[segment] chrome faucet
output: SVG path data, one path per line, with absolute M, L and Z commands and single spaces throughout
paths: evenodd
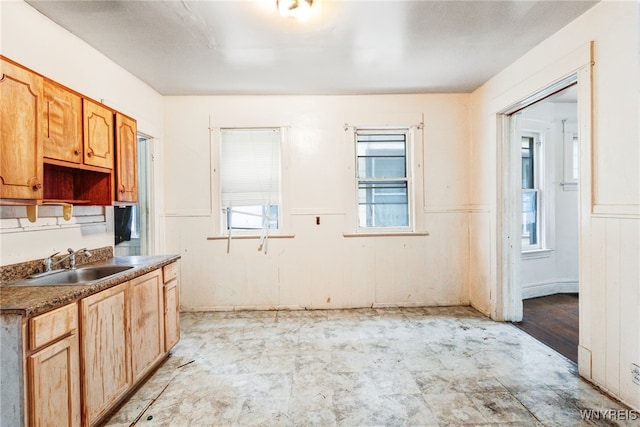
M 55 253 L 44 260 L 45 272 L 52 272 L 53 267 L 69 259 L 69 269 L 76 269 L 76 255 L 83 253 L 87 258 L 93 255 L 85 248 L 79 249 L 76 251 L 68 247 L 68 255 L 67 255 L 55 262 L 53 262 L 53 257 L 57 255 L 59 252 Z
M 93 255 L 85 248 L 79 249 L 75 251 L 72 250 L 74 249 L 68 248 L 69 256 L 68 254 L 69 260 L 69 269 L 76 269 L 76 255 L 81 254 L 79 253 L 84 253 L 85 257 L 89 257 Z
M 53 261 L 53 257 L 59 254 L 59 252 L 57 252 L 44 259 L 43 263 L 44 265 L 44 273 L 47 273 L 52 271 L 52 268 L 54 264 Z

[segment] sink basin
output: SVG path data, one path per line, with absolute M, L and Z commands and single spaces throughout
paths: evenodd
M 30 286 L 55 285 L 82 284 L 106 278 L 117 274 L 132 268 L 134 266 L 124 265 L 104 265 L 102 266 L 91 266 L 83 267 L 73 270 L 63 270 L 58 272 L 54 272 L 40 277 L 18 281 L 13 283 L 13 285 Z

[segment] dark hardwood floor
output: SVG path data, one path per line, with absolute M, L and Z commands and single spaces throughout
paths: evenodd
M 578 294 L 557 294 L 548 296 L 523 300 L 523 321 L 513 324 L 576 363 L 577 359 L 579 336 L 579 325 Z

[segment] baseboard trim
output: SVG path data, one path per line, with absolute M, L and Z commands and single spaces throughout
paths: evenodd
M 404 308 L 427 307 L 445 307 L 464 306 L 468 306 L 470 305 L 468 301 L 434 303 L 421 302 L 406 302 L 384 303 L 372 303 L 371 308 Z
M 180 306 L 180 312 L 222 312 L 245 311 L 288 311 L 311 310 L 341 310 L 371 308 L 402 308 L 425 307 L 440 307 L 469 306 L 469 301 L 434 303 L 428 303 L 423 301 L 421 302 L 406 302 L 384 303 L 374 303 L 366 305 L 333 306 L 329 307 L 300 306 L 298 305 L 250 305 L 236 306 L 232 305 L 226 306 Z
M 592 358 L 591 351 L 579 344 L 578 349 L 578 369 L 580 376 L 592 382 Z
M 228 306 L 198 306 L 194 307 L 184 306 L 180 306 L 180 312 L 223 312 L 246 311 L 284 311 L 305 310 L 305 308 L 297 305 L 276 305 L 272 306 L 266 305 L 262 306 L 257 305 L 237 306 L 230 305 Z
M 522 290 L 522 299 L 528 299 L 560 293 L 579 293 L 579 282 L 575 281 L 560 281 L 556 282 L 540 283 L 528 285 L 523 285 Z

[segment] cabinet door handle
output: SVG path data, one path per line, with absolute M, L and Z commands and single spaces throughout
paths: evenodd
M 124 194 L 126 190 L 125 189 L 124 185 L 121 185 L 119 190 L 121 194 Z
M 42 184 L 39 182 L 37 178 L 34 177 L 29 180 L 28 185 L 30 185 L 33 191 L 37 191 L 41 189 L 42 188 Z
M 77 150 L 74 150 L 74 155 L 78 156 L 81 153 L 79 149 L 75 149 Z
M 87 155 L 88 157 L 92 157 L 93 156 L 93 152 L 88 152 Z

